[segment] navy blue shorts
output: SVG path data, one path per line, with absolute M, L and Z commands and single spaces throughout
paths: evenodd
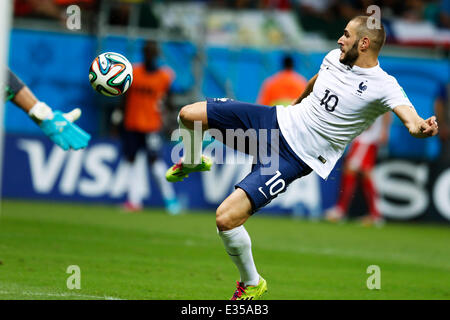
M 305 176 L 312 172 L 312 169 L 297 156 L 287 143 L 280 131 L 277 120 L 276 107 L 271 107 L 241 102 L 228 99 L 211 99 L 207 98 L 207 106 L 208 128 L 217 129 L 221 132 L 223 137 L 228 136 L 225 131 L 243 129 L 239 132 L 254 131 L 258 134 L 247 134 L 246 152 L 257 157 L 253 164 L 251 172 L 234 187 L 243 189 L 251 200 L 254 212 L 268 204 L 281 193 L 285 192 L 288 185 L 298 178 Z M 237 150 L 235 141 L 221 141 Z M 248 148 L 256 145 L 257 155 L 253 154 L 255 149 L 250 153 Z

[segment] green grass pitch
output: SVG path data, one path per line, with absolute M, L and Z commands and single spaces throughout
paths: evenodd
M 112 206 L 10 201 L 3 201 L 0 219 L 0 299 L 195 299 L 215 300 L 229 299 L 234 291 L 238 272 L 225 252 L 216 231 L 213 211 L 191 212 L 178 216 L 169 216 L 161 210 L 147 210 L 140 214 L 126 214 Z M 450 299 L 450 227 L 442 225 L 429 225 L 389 223 L 384 228 L 366 228 L 354 223 L 336 225 L 257 214 L 245 224 L 252 239 L 254 256 L 258 270 L 267 280 L 269 289 L 264 299 L 278 300 L 319 299 Z M 369 290 L 365 284 L 369 276 L 366 272 L 368 265 L 378 265 L 381 270 L 381 290 Z M 66 271 L 69 265 L 79 265 L 81 272 L 81 289 L 68 290 L 66 283 L 69 275 Z

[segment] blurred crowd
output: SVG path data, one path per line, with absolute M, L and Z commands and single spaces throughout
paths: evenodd
M 322 20 L 330 22 L 341 19 L 348 20 L 357 15 L 366 14 L 366 8 L 372 5 L 377 5 L 381 10 L 384 19 L 393 19 L 397 18 L 406 19 L 412 21 L 429 21 L 442 28 L 450 28 L 450 1 L 446 0 L 378 0 L 374 1 L 364 0 L 267 0 L 214 0 L 212 1 L 201 1 L 210 3 L 212 6 L 239 9 L 267 9 L 294 10 L 304 15 L 310 15 Z
M 306 31 L 313 30 L 323 31 L 325 35 L 331 38 L 335 38 L 334 29 L 353 17 L 360 14 L 366 14 L 367 6 L 376 5 L 381 9 L 382 18 L 386 21 L 397 19 L 406 20 L 410 22 L 429 22 L 439 28 L 450 29 L 450 0 L 378 0 L 374 1 L 362 0 L 238 0 L 191 0 L 177 1 L 147 0 L 108 0 L 112 8 L 109 21 L 113 24 L 127 24 L 130 8 L 134 4 L 141 4 L 141 15 L 147 17 L 147 20 L 156 20 L 150 22 L 140 19 L 140 25 L 150 27 L 157 26 L 156 18 L 152 13 L 151 7 L 156 3 L 204 3 L 212 8 L 245 9 L 268 9 L 291 10 L 298 15 L 300 24 Z M 65 16 L 65 10 L 68 5 L 73 4 L 79 5 L 83 11 L 98 12 L 101 6 L 101 0 L 15 0 L 14 12 L 16 17 L 36 17 L 54 19 L 60 19 Z
M 406 27 L 412 25 L 418 25 L 423 26 L 421 30 L 426 33 L 430 26 L 437 29 L 450 29 L 450 0 L 380 0 L 376 1 L 360 0 L 345 0 L 341 1 L 329 0 L 298 0 L 297 12 L 301 24 L 305 30 L 322 31 L 329 38 L 336 38 L 341 32 L 346 23 L 353 17 L 357 15 L 364 15 L 373 13 L 367 12 L 367 8 L 372 5 L 380 7 L 381 17 L 387 29 L 388 42 L 394 41 L 393 36 L 395 26 L 394 24 L 401 21 Z
M 99 1 L 95 0 L 14 0 L 14 13 L 15 17 L 30 17 L 39 18 L 60 19 L 66 17 L 66 10 L 67 6 L 74 4 L 79 5 L 82 9 L 89 10 L 96 10 Z

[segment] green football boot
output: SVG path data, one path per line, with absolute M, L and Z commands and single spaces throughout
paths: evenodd
M 166 180 L 170 182 L 176 182 L 181 181 L 188 176 L 189 173 L 201 171 L 209 171 L 212 165 L 212 162 L 210 158 L 202 154 L 202 163 L 194 167 L 188 167 L 184 165 L 181 160 L 166 171 Z
M 231 299 L 232 300 L 259 300 L 263 294 L 267 291 L 267 283 L 265 279 L 261 277 L 260 278 L 258 285 L 254 286 L 246 286 L 241 282 L 237 282 L 237 288 Z

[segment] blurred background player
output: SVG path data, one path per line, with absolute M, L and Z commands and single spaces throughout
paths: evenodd
M 169 67 L 158 67 L 159 48 L 155 41 L 145 41 L 143 48 L 144 63 L 133 65 L 133 83 L 125 97 L 123 131 L 121 137 L 124 156 L 129 165 L 130 172 L 129 181 L 139 181 L 134 164 L 138 151 L 142 150 L 146 151 L 152 175 L 156 181 L 169 213 L 177 214 L 181 211 L 173 186 L 166 181 L 165 176 L 167 166 L 160 155 L 163 142 L 160 132 L 163 126 L 161 107 L 165 98 L 165 106 L 170 108 L 170 87 L 174 78 L 174 73 Z M 131 183 L 128 194 L 128 199 L 123 208 L 128 211 L 138 211 L 142 209 L 143 203 L 143 192 L 139 183 Z
M 280 105 L 288 106 L 305 90 L 308 81 L 300 74 L 294 70 L 294 61 L 292 57 L 286 54 L 282 61 L 282 70 L 265 80 L 260 90 L 257 102 L 259 104 L 271 106 Z
M 385 222 L 377 207 L 377 200 L 378 196 L 376 186 L 372 175 L 373 169 L 376 163 L 377 155 L 380 146 L 384 145 L 388 142 L 391 119 L 391 113 L 386 113 L 375 121 L 367 130 L 362 133 L 352 142 L 344 159 L 344 162 L 338 201 L 336 205 L 324 213 L 327 221 L 336 222 L 343 220 L 346 216 L 359 179 L 361 179 L 363 190 L 369 211 L 369 214 L 363 217 L 360 221 L 365 225 L 375 225 L 380 226 Z
M 46 103 L 39 101 L 30 89 L 7 67 L 7 84 L 5 87 L 5 97 L 7 101 L 11 101 L 17 106 L 27 113 L 30 117 L 55 144 L 65 150 L 73 149 L 76 150 L 87 147 L 88 143 L 90 139 L 90 135 L 73 123 L 81 116 L 81 110 L 76 108 L 69 112 L 64 114 L 59 111 L 53 111 Z

